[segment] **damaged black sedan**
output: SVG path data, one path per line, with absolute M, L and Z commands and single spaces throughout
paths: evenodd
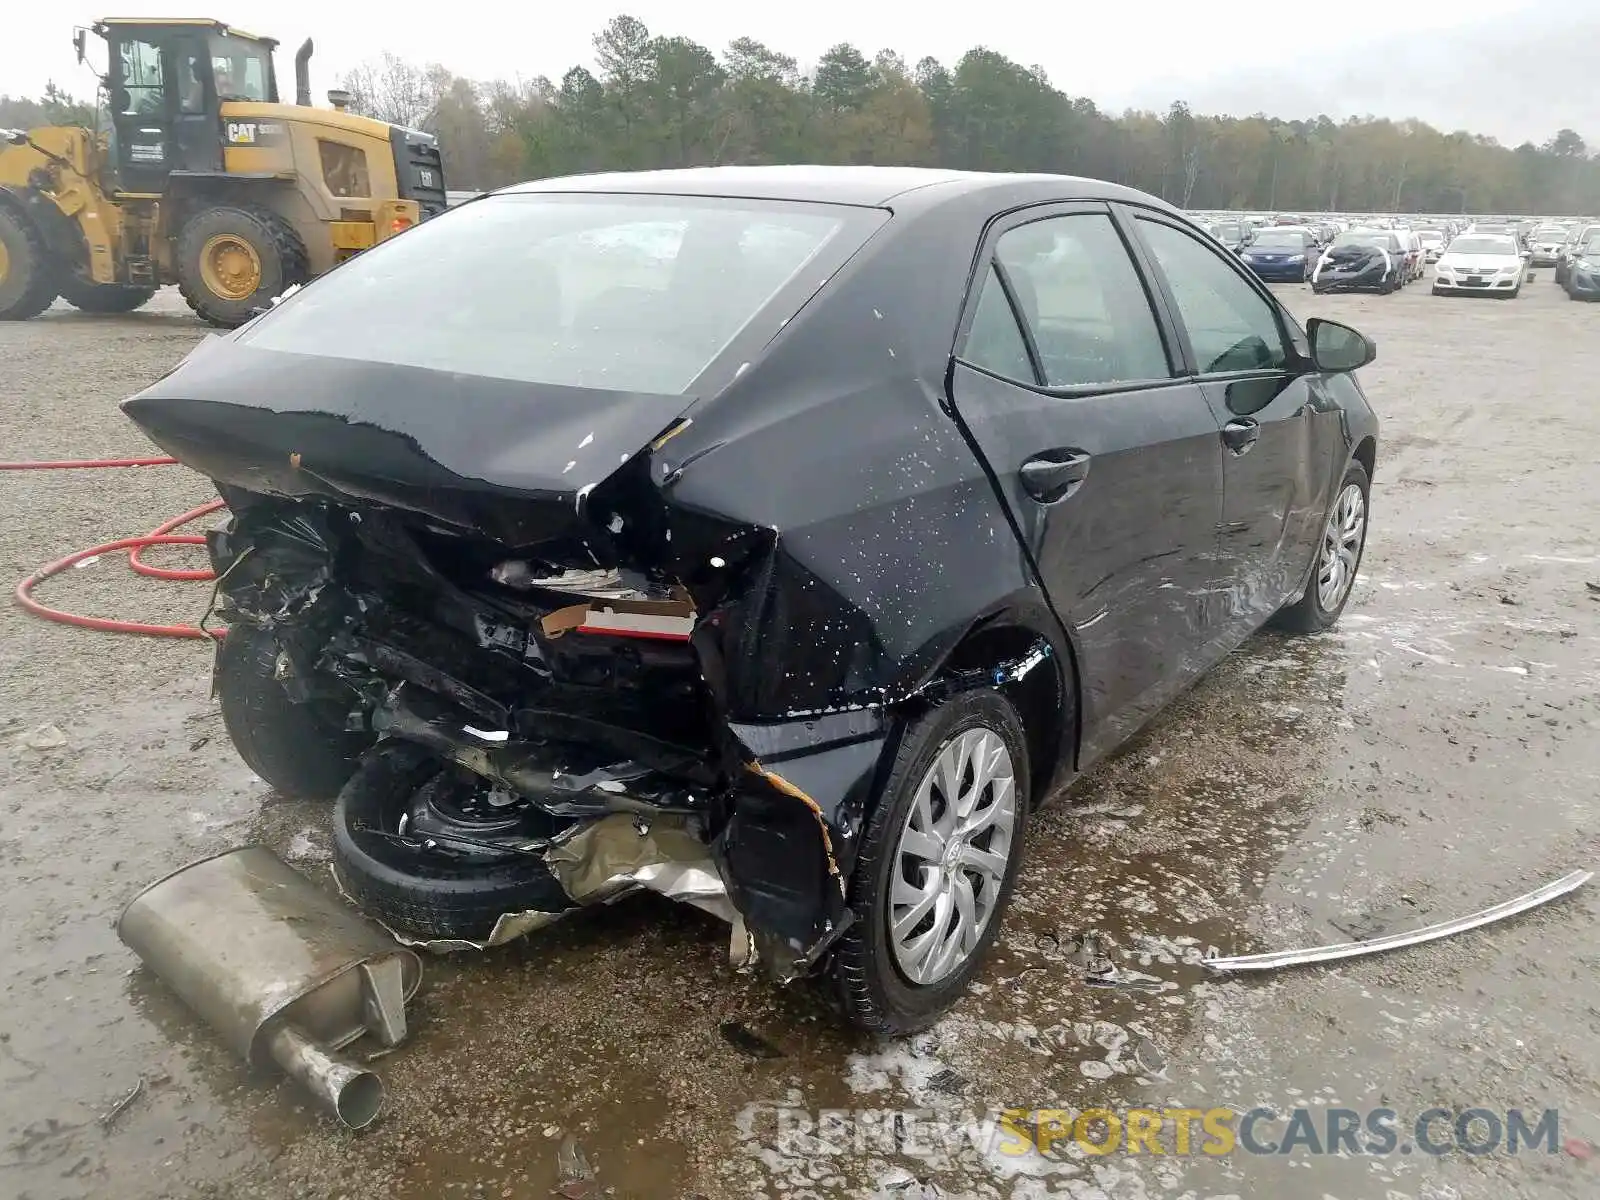
M 1336 236 L 1318 260 L 1311 274 L 1311 289 L 1318 294 L 1337 291 L 1370 291 L 1387 294 L 1399 291 L 1406 281 L 1406 253 L 1397 234 L 1386 230 L 1352 230 Z
M 1179 689 L 1274 616 L 1302 631 L 1327 628 L 1346 605 L 1364 546 L 1377 423 L 1351 371 L 1372 360 L 1372 343 L 1332 321 L 1300 327 L 1243 267 L 1164 203 L 1123 188 L 1082 179 L 869 168 L 724 168 L 539 181 L 470 202 L 339 267 L 233 333 L 214 338 L 124 408 L 157 443 L 216 482 L 232 518 L 208 539 L 226 622 L 215 677 L 228 730 L 245 761 L 285 793 L 337 796 L 335 869 L 345 893 L 405 940 L 439 946 L 499 943 L 579 907 L 643 888 L 702 906 L 732 923 L 734 950 L 779 978 L 831 978 L 852 1021 L 899 1032 L 928 1025 L 960 996 L 998 932 L 1035 804 L 1130 735 Z

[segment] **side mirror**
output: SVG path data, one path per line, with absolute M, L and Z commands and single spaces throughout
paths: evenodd
M 1312 318 L 1306 323 L 1313 364 L 1321 372 L 1349 372 L 1365 366 L 1376 360 L 1377 348 L 1373 341 L 1351 327 L 1321 318 Z

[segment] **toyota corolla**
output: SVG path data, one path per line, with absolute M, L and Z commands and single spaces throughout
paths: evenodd
M 768 167 L 554 178 L 475 199 L 342 265 L 234 332 L 212 339 L 124 408 L 159 444 L 215 481 L 232 518 L 208 539 L 226 622 L 215 673 L 227 729 L 244 761 L 282 792 L 336 798 L 335 867 L 345 892 L 404 939 L 443 947 L 504 941 L 579 907 L 643 888 L 710 909 L 776 980 L 821 977 L 860 1026 L 901 1032 L 927 1026 L 961 996 L 997 935 L 1022 859 L 1033 805 L 1125 741 L 1169 699 L 1270 619 L 1301 632 L 1328 629 L 1347 605 L 1365 542 L 1378 425 L 1353 372 L 1374 358 L 1370 340 L 1331 320 L 1299 325 L 1233 256 L 1156 198 L 1095 180 L 901 169 Z

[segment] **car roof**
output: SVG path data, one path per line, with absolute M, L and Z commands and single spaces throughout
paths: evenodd
M 1000 192 L 1035 183 L 1038 192 L 1062 199 L 1134 200 L 1149 205 L 1153 199 L 1142 192 L 1102 181 L 1066 175 L 972 172 L 931 168 L 803 165 L 731 166 L 652 171 L 601 173 L 543 179 L 506 187 L 499 194 L 606 192 L 676 195 L 694 195 L 815 202 L 878 207 L 893 201 L 934 204 L 940 201 L 990 190 Z

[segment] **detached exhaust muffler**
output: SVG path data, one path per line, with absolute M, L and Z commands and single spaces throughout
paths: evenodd
M 384 1046 L 396 1046 L 406 1035 L 405 1005 L 421 981 L 421 960 L 262 847 L 252 845 L 195 862 L 150 885 L 125 907 L 117 922 L 117 935 L 251 1066 L 273 1062 L 306 1087 L 347 1127 L 360 1130 L 377 1116 L 384 1096 L 377 1074 L 337 1058 L 333 1053 L 368 1033 Z

